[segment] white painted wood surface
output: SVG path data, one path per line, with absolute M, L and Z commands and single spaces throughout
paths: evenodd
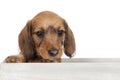
M 0 66 L 0 80 L 120 80 L 120 59 L 72 59 L 70 60 L 61 60 L 64 62 L 60 63 L 1 63 Z

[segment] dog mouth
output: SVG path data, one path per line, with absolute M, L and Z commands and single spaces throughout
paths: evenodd
M 47 58 L 42 58 L 43 62 L 61 62 L 61 59 L 59 58 L 54 57 L 50 56 Z
M 41 59 L 53 61 L 54 60 L 59 59 L 57 56 L 57 54 L 51 54 L 47 53 L 47 55 L 43 55 L 42 53 L 38 54 L 37 53 L 37 57 L 41 58 Z
M 52 62 L 60 62 L 62 60 L 59 58 L 50 57 L 49 60 Z

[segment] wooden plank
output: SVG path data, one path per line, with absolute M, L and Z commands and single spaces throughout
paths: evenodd
M 120 64 L 119 59 L 74 59 L 70 60 L 66 59 L 66 61 L 64 58 L 63 63 L 4 63 L 0 64 L 0 80 L 119 80 L 120 78 Z M 74 62 L 69 62 L 69 61 L 73 61 Z M 81 62 L 79 61 L 82 60 Z M 88 60 L 90 61 L 87 61 Z

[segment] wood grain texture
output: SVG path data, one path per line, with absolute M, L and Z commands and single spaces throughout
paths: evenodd
M 120 78 L 120 63 L 119 61 L 120 59 L 72 59 L 70 60 L 66 59 L 66 60 L 64 59 L 62 63 L 4 63 L 0 64 L 0 80 L 119 80 Z

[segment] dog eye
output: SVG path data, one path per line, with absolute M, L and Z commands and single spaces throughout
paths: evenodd
M 36 35 L 41 38 L 44 36 L 44 32 L 42 31 L 38 31 L 37 33 L 36 31 Z
M 58 35 L 61 36 L 63 35 L 64 31 L 62 30 L 58 30 Z

